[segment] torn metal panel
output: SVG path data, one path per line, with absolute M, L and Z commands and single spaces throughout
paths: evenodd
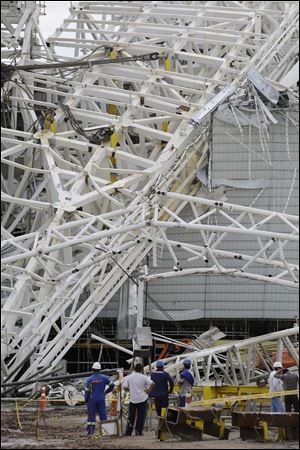
M 235 115 L 233 114 L 232 109 L 229 104 L 224 104 L 219 106 L 215 112 L 214 117 L 224 122 L 232 125 L 237 126 L 237 118 L 240 126 L 247 126 L 251 125 L 257 128 L 261 126 L 265 127 L 268 125 L 258 122 L 258 121 L 255 109 L 249 112 L 249 108 L 247 111 L 243 110 L 243 106 L 237 107 L 235 109 Z
M 264 97 L 274 104 L 277 104 L 279 99 L 279 93 L 258 71 L 253 68 L 247 72 L 247 76 L 249 80 Z
M 236 90 L 237 89 L 233 86 L 229 85 L 224 88 L 211 100 L 202 108 L 201 109 L 199 113 L 193 116 L 191 120 L 191 124 L 194 126 L 199 126 L 209 114 L 213 112 L 216 108 L 233 94 Z
M 290 70 L 290 71 L 281 78 L 280 83 L 286 87 L 287 88 L 293 88 L 299 81 L 299 60 Z
M 266 188 L 271 186 L 271 180 L 253 179 L 250 180 L 246 179 L 237 180 L 239 179 L 229 179 L 213 177 L 212 180 L 212 188 L 216 189 L 222 186 L 230 187 L 238 189 L 261 189 Z M 207 171 L 204 167 L 197 172 L 197 177 L 202 184 L 207 187 L 208 183 Z
M 171 313 L 174 320 L 191 320 L 201 318 L 203 318 L 203 311 L 199 310 L 179 310 L 181 311 L 179 311 L 173 310 L 168 312 Z M 149 319 L 156 320 L 165 320 L 165 316 L 162 311 L 161 311 L 157 309 L 152 309 L 147 312 L 147 316 Z

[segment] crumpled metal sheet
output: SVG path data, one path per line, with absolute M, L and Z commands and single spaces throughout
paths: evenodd
M 277 104 L 279 99 L 279 92 L 261 75 L 258 71 L 253 68 L 251 68 L 247 73 L 247 78 L 264 97 L 274 104 Z
M 225 186 L 240 189 L 259 189 L 266 188 L 271 186 L 271 180 L 263 179 L 254 179 L 250 180 L 244 179 L 235 179 L 217 178 L 213 178 L 212 183 L 212 188 L 216 188 L 220 186 Z M 208 182 L 207 169 L 202 167 L 197 173 L 197 178 L 204 186 L 208 186 Z

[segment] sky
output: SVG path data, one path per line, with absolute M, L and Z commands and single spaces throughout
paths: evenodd
M 44 38 L 46 39 L 54 33 L 56 28 L 60 26 L 65 18 L 69 15 L 70 1 L 46 1 L 46 16 L 40 16 L 40 25 Z

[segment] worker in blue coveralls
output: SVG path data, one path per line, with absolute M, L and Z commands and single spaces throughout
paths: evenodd
M 180 379 L 179 383 L 180 387 L 179 392 L 179 406 L 181 407 L 185 407 L 185 399 L 186 393 L 191 391 L 194 383 L 194 378 L 192 373 L 190 369 L 191 367 L 192 361 L 189 359 L 185 359 L 183 362 L 184 369 L 180 374 Z
M 157 416 L 161 416 L 161 408 L 167 408 L 169 403 L 169 394 L 173 393 L 174 386 L 174 382 L 172 378 L 168 373 L 164 371 L 164 363 L 161 359 L 156 362 L 156 371 L 151 374 L 151 379 L 155 384 L 151 392 L 151 397 L 153 397 L 157 414 Z
M 107 420 L 106 408 L 105 403 L 105 395 L 113 390 L 115 386 L 111 379 L 108 377 L 99 373 L 101 366 L 99 362 L 95 362 L 92 367 L 93 374 L 87 378 L 85 386 L 85 400 L 87 404 L 87 412 L 88 416 L 87 427 L 87 431 L 88 435 L 94 434 L 96 423 L 96 413 L 98 413 L 101 421 Z M 105 390 L 105 388 L 108 384 L 108 389 Z

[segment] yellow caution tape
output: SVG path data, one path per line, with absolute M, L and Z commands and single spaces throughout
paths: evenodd
M 20 419 L 19 408 L 18 401 L 16 401 L 16 414 L 17 420 L 20 430 L 22 430 L 22 425 Z
M 244 401 L 270 398 L 298 394 L 300 390 L 296 389 L 298 390 L 293 390 L 276 392 L 272 392 L 256 394 L 236 396 L 222 397 L 207 400 L 203 400 L 192 402 L 192 406 L 208 406 L 217 403 L 232 403 L 240 401 Z

